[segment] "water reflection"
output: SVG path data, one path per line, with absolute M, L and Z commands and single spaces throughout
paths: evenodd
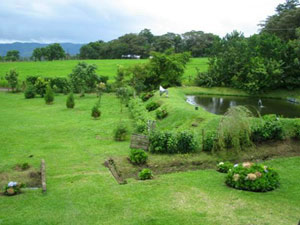
M 292 103 L 284 100 L 270 99 L 263 99 L 248 97 L 216 96 L 208 96 L 202 95 L 200 96 L 187 96 L 187 102 L 190 104 L 200 106 L 206 110 L 214 114 L 223 115 L 227 110 L 230 107 L 241 105 L 247 106 L 252 112 L 257 114 L 257 110 L 261 115 L 270 114 L 275 114 L 280 115 L 291 118 L 300 117 L 300 104 Z

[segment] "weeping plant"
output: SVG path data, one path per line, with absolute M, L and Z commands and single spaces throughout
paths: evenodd
M 217 139 L 214 144 L 213 151 L 215 152 L 228 149 L 232 149 L 238 152 L 244 147 L 248 147 L 252 145 L 251 138 L 250 140 L 251 134 L 251 121 L 250 117 L 254 117 L 252 113 L 247 107 L 243 106 L 235 106 L 237 107 L 232 107 L 227 110 L 220 122 L 217 132 Z

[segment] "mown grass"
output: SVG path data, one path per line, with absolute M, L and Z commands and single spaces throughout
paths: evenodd
M 41 98 L 25 100 L 23 94 L 0 93 L 0 172 L 11 171 L 15 164 L 27 162 L 38 169 L 41 157 L 46 159 L 48 192 L 44 195 L 38 190 L 26 190 L 23 194 L 12 197 L 0 196 L 0 224 L 101 224 L 144 225 L 193 224 L 220 225 L 233 224 L 237 225 L 252 224 L 262 225 L 275 224 L 282 225 L 298 223 L 300 212 L 300 171 L 299 167 L 300 157 L 271 160 L 265 163 L 278 169 L 281 179 L 281 185 L 279 189 L 268 193 L 256 193 L 240 191 L 229 188 L 224 184 L 224 175 L 212 170 L 194 171 L 155 176 L 154 180 L 141 182 L 130 178 L 128 185 L 118 185 L 109 172 L 102 164 L 110 156 L 127 156 L 129 152 L 129 141 L 121 142 L 115 142 L 112 137 L 113 129 L 121 118 L 130 125 L 131 121 L 127 112 L 120 114 L 120 107 L 118 99 L 112 94 L 103 94 L 101 108 L 102 114 L 100 120 L 93 120 L 90 115 L 90 111 L 96 100 L 95 95 L 88 95 L 83 98 L 76 97 L 76 105 L 74 110 L 67 109 L 65 105 L 66 96 L 60 95 L 56 97 L 53 105 L 46 105 Z M 193 107 L 184 102 L 184 91 L 172 88 L 168 99 L 161 98 L 170 108 L 171 116 L 157 124 L 161 128 L 168 126 L 180 129 L 190 128 L 190 123 L 185 120 L 201 118 L 205 121 L 199 126 L 207 126 L 218 117 L 201 110 L 195 111 Z
M 97 67 L 97 74 L 100 75 L 108 76 L 110 80 L 113 80 L 116 75 L 118 66 L 128 66 L 140 63 L 144 63 L 149 60 L 135 60 L 117 59 L 115 60 L 76 60 L 54 61 L 32 62 L 0 62 L 0 77 L 4 77 L 7 72 L 11 69 L 16 69 L 19 74 L 19 78 L 21 81 L 25 80 L 27 76 L 34 75 L 38 75 L 42 77 L 67 77 L 72 71 L 72 70 L 78 63 L 83 61 L 90 64 L 95 64 Z M 188 82 L 188 81 L 193 79 L 196 74 L 196 68 L 199 68 L 200 71 L 204 71 L 207 70 L 208 64 L 207 66 L 208 58 L 192 58 L 188 64 L 184 74 L 184 82 Z

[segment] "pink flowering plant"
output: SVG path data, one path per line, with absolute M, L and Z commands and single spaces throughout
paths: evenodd
M 266 166 L 249 162 L 245 162 L 243 163 L 234 165 L 232 169 L 229 169 L 226 179 L 225 183 L 229 186 L 238 189 L 251 191 L 258 192 L 265 192 L 273 190 L 279 187 L 279 176 L 277 172 L 273 169 Z
M 232 169 L 234 165 L 230 162 L 226 161 L 228 162 L 219 162 L 217 165 L 217 171 L 222 173 L 226 173 L 231 169 Z

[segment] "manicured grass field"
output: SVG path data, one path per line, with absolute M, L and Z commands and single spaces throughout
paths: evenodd
M 277 169 L 281 178 L 281 185 L 279 189 L 266 193 L 255 193 L 235 190 L 228 187 L 224 184 L 224 175 L 212 170 L 202 170 L 169 174 L 156 176 L 154 180 L 140 181 L 129 179 L 129 184 L 119 186 L 103 163 L 109 156 L 127 156 L 129 152 L 129 141 L 123 142 L 115 142 L 112 137 L 113 130 L 121 117 L 130 127 L 131 121 L 127 112 L 120 113 L 120 107 L 118 99 L 112 94 L 103 94 L 101 107 L 102 115 L 99 120 L 93 120 L 90 115 L 90 111 L 96 100 L 96 95 L 87 95 L 83 98 L 76 97 L 76 105 L 74 110 L 66 109 L 65 103 L 66 96 L 62 95 L 56 96 L 54 105 L 45 105 L 44 100 L 40 98 L 25 100 L 23 94 L 0 93 L 0 172 L 10 172 L 16 164 L 27 162 L 38 169 L 41 157 L 46 160 L 48 192 L 44 195 L 38 190 L 26 190 L 23 194 L 12 197 L 0 196 L 0 224 L 10 225 L 25 224 L 70 224 L 153 225 L 170 225 L 176 224 L 201 225 L 243 225 L 247 224 L 264 225 L 278 225 L 297 224 L 300 218 L 300 157 L 271 160 L 265 163 Z M 190 121 L 199 117 L 204 119 L 202 126 L 207 126 L 219 118 L 200 109 L 197 114 L 193 107 L 184 103 L 184 94 L 187 90 L 172 88 L 168 99 L 160 99 L 170 108 L 170 117 L 157 126 L 183 129 L 190 125 Z
M 0 62 L 0 77 L 4 77 L 7 72 L 11 69 L 16 69 L 19 73 L 19 80 L 25 80 L 27 76 L 32 75 L 38 75 L 44 77 L 66 77 L 70 74 L 72 70 L 77 64 L 79 62 L 83 61 L 90 64 L 95 64 L 98 68 L 97 73 L 100 75 L 110 76 L 109 77 L 112 81 L 116 75 L 117 69 L 119 65 L 126 66 L 134 65 L 134 64 L 147 62 L 147 60 L 121 60 L 115 59 L 117 60 L 76 60 L 54 61 L 32 62 Z M 204 71 L 207 70 L 207 66 L 208 58 L 192 58 L 188 64 L 185 72 L 184 77 L 185 82 L 194 77 L 196 73 L 196 69 L 194 68 L 199 68 L 200 71 Z

